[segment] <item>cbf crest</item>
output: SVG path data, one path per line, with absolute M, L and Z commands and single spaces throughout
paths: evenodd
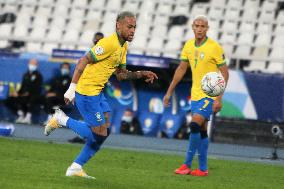
M 98 112 L 95 114 L 97 121 L 102 121 L 102 117 L 100 113 L 101 112 Z

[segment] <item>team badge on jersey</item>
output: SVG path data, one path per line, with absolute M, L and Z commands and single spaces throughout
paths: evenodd
M 104 50 L 102 46 L 97 46 L 95 49 L 95 54 L 98 55 L 102 55 L 104 52 Z
M 97 121 L 102 121 L 102 118 L 100 112 L 97 112 L 95 115 L 97 119 Z

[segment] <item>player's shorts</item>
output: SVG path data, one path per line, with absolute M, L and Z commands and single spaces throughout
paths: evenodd
M 191 107 L 192 115 L 197 114 L 198 114 L 204 117 L 205 119 L 210 120 L 210 116 L 212 115 L 213 111 L 212 107 L 213 105 L 214 100 L 210 98 L 203 98 L 197 101 L 192 101 L 191 103 Z
M 75 102 L 78 109 L 85 122 L 89 124 L 92 127 L 100 126 L 104 124 L 105 124 L 105 118 L 103 113 L 106 112 L 110 112 L 110 108 L 108 103 L 102 91 L 99 95 L 95 96 L 90 96 L 82 95 L 76 92 L 75 97 Z

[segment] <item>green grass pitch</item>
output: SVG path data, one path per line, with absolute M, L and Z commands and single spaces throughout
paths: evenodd
M 183 162 L 184 158 L 183 156 L 132 151 L 104 148 L 93 158 L 85 165 L 85 170 L 88 174 L 97 178 L 96 180 L 81 178 L 70 178 L 64 176 L 66 169 L 81 149 L 81 146 L 69 144 L 58 144 L 34 141 L 16 140 L 9 138 L 0 138 L 0 189 L 86 189 L 90 188 L 95 189 L 180 189 L 188 188 L 193 189 L 209 189 L 213 188 L 220 189 L 245 189 L 284 188 L 284 166 L 269 165 L 254 163 L 209 159 L 209 177 L 194 177 L 189 175 L 183 176 L 173 174 L 173 170 Z

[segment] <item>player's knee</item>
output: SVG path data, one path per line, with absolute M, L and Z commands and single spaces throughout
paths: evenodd
M 207 130 L 201 130 L 200 133 L 202 139 L 207 138 L 208 138 Z
M 191 133 L 199 133 L 201 128 L 201 127 L 198 123 L 194 122 L 191 122 L 189 125 Z

